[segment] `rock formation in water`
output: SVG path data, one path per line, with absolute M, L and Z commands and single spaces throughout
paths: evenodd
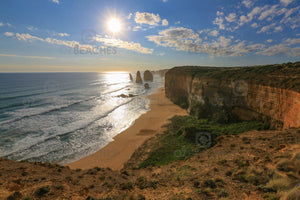
M 130 98 L 135 97 L 138 95 L 128 94 L 130 95 L 120 94 L 122 95 L 118 95 L 117 97 L 122 98 Z
M 153 74 L 148 70 L 147 69 L 144 73 L 144 81 L 148 81 L 152 82 L 153 80 Z
M 166 72 L 165 81 L 166 96 L 170 98 L 173 102 L 187 109 L 190 114 L 200 117 L 206 116 L 226 122 L 237 118 L 243 120 L 256 120 L 264 122 L 276 128 L 300 127 L 300 62 L 277 65 L 247 67 L 221 68 L 207 67 L 176 67 Z
M 137 71 L 136 78 L 136 83 L 140 83 L 141 85 L 143 82 L 143 81 L 141 77 L 140 71 Z
M 148 83 L 145 83 L 144 85 L 145 89 L 150 89 L 150 87 Z
M 130 81 L 133 81 L 133 78 L 131 73 L 129 73 Z

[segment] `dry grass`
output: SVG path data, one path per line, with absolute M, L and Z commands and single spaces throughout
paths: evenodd
M 282 200 L 300 200 L 300 186 L 296 187 L 291 190 L 284 195 L 281 199 Z

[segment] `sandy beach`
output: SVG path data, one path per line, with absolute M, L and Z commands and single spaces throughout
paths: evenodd
M 149 138 L 163 130 L 162 126 L 168 123 L 168 119 L 175 115 L 187 115 L 187 111 L 172 103 L 165 95 L 165 88 L 160 88 L 156 93 L 148 96 L 151 100 L 150 111 L 144 114 L 140 117 L 127 129 L 121 133 L 116 136 L 113 141 L 97 152 L 67 165 L 72 169 L 76 169 L 79 168 L 83 169 L 87 169 L 95 167 L 108 167 L 114 170 L 118 170 L 122 169 L 124 163 L 129 160 L 134 151 Z

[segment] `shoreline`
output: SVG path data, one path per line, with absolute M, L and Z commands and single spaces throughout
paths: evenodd
M 165 89 L 164 87 L 158 88 L 156 93 L 147 96 L 151 101 L 150 106 L 150 110 L 146 113 L 142 115 L 132 123 L 132 125 L 123 131 L 113 138 L 114 140 L 96 152 L 83 158 L 79 160 L 65 165 L 70 167 L 72 169 L 88 169 L 96 167 L 101 167 L 105 168 L 108 167 L 114 170 L 118 170 L 122 169 L 124 164 L 129 160 L 131 156 L 137 148 L 141 146 L 146 140 L 155 135 L 163 130 L 162 126 L 168 123 L 168 119 L 169 119 L 175 115 L 188 115 L 187 111 L 174 104 L 165 96 Z

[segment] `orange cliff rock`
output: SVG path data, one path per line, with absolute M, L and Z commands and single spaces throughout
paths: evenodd
M 166 94 L 172 101 L 181 106 L 187 108 L 190 114 L 197 116 L 208 115 L 213 118 L 217 117 L 224 121 L 233 119 L 233 115 L 243 120 L 257 120 L 267 123 L 276 128 L 283 128 L 300 127 L 300 62 L 292 63 L 277 65 L 246 67 L 225 68 L 207 67 L 177 67 L 170 70 L 166 73 L 165 85 L 166 89 Z

